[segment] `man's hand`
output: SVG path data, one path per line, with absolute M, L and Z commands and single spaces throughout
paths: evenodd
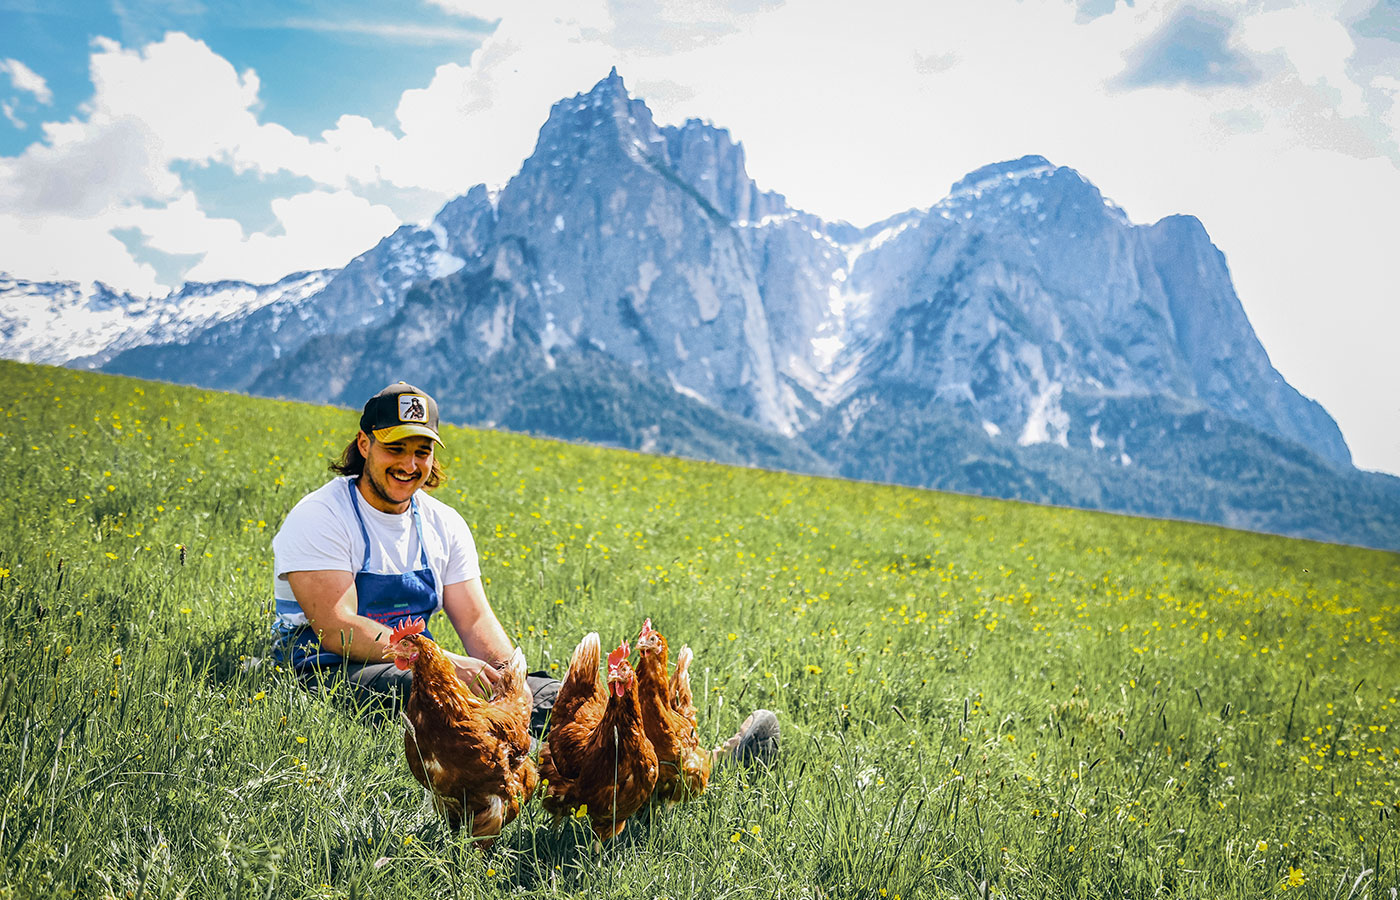
M 515 646 L 501 626 L 485 597 L 481 577 L 446 585 L 442 590 L 443 608 L 461 639 L 465 652 L 479 659 L 502 661 L 508 659 Z
M 485 698 L 491 698 L 498 686 L 501 675 L 500 671 L 486 661 L 472 657 L 443 651 L 455 667 L 458 678 L 474 693 Z
M 454 665 L 458 678 L 474 693 L 484 698 L 489 699 L 494 696 L 502 676 L 502 670 L 483 660 L 454 653 L 444 650 L 444 653 Z M 527 680 L 524 684 L 524 690 L 534 695 Z

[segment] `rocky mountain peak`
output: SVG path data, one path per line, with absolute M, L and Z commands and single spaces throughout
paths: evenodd
M 963 195 L 978 193 L 1015 184 L 1027 178 L 1038 178 L 1053 174 L 1058 168 L 1041 155 L 1027 155 L 1018 159 L 986 165 L 969 173 L 951 187 L 949 194 L 950 199 Z
M 472 187 L 466 194 L 447 203 L 433 220 L 433 226 L 441 231 L 440 248 L 465 260 L 473 260 L 481 256 L 493 238 L 496 212 L 495 200 L 482 183 Z
M 742 223 L 759 222 L 766 216 L 780 213 L 787 208 L 786 199 L 780 194 L 761 191 L 747 174 L 744 146 L 732 140 L 728 130 L 691 117 L 681 126 L 668 126 L 660 130 L 666 141 L 668 161 L 678 175 L 694 188 L 707 202 L 730 221 Z
M 666 141 L 656 126 L 651 112 L 643 101 L 631 98 L 615 66 L 609 75 L 587 92 L 556 103 L 540 132 L 534 152 L 522 168 L 522 175 L 529 177 L 531 168 L 580 168 L 583 164 L 605 165 L 607 157 L 620 153 L 636 162 L 644 162 L 666 154 Z
M 1115 226 L 1129 224 L 1127 216 L 1119 207 L 1103 196 L 1096 186 L 1074 169 L 1052 164 L 1042 156 L 1030 155 L 1018 159 L 981 167 L 955 183 L 949 196 L 937 206 L 990 224 L 1009 216 L 1025 219 L 1033 230 L 1050 230 L 1072 235 L 1094 230 L 1110 223 Z
M 1177 348 L 1191 369 L 1199 396 L 1214 408 L 1236 420 L 1309 447 L 1334 463 L 1351 465 L 1350 450 L 1335 423 L 1316 402 L 1304 398 L 1278 374 L 1254 332 L 1233 287 L 1224 254 L 1214 245 L 1202 223 L 1192 215 L 1173 215 L 1140 230 L 1150 252 L 1153 269 L 1164 294 Z
M 1203 224 L 1199 219 L 1191 215 L 1177 214 L 1164 217 L 1153 225 L 1152 229 L 1160 234 L 1164 240 L 1199 249 L 1208 247 L 1214 250 L 1214 246 Z

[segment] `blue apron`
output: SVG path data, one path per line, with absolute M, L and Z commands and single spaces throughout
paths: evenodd
M 392 628 L 406 618 L 421 617 L 426 621 L 441 605 L 434 575 L 429 565 L 416 496 L 411 499 L 411 510 L 419 544 L 421 568 L 409 573 L 397 574 L 378 574 L 367 571 L 370 559 L 370 540 L 359 506 L 357 479 L 347 479 L 346 484 L 351 494 L 352 506 L 364 541 L 364 553 L 359 572 L 354 577 L 357 599 L 357 613 Z M 343 658 L 322 648 L 318 636 L 308 624 L 288 636 L 289 649 L 285 643 L 277 649 L 279 657 L 289 655 L 293 668 L 298 669 L 341 665 Z M 431 633 L 425 629 L 424 636 L 431 639 Z

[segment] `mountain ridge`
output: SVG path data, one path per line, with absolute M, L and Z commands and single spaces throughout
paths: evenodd
M 1306 531 L 1287 495 L 1287 478 L 1302 478 L 1333 535 L 1374 543 L 1392 522 L 1400 534 L 1400 485 L 1360 488 L 1344 438 L 1326 411 L 1294 390 L 1273 367 L 1234 291 L 1225 259 L 1197 219 L 1183 214 L 1140 226 L 1077 171 L 1032 154 L 968 172 L 932 207 L 908 210 L 864 228 L 824 221 L 755 184 L 746 171 L 743 148 L 726 130 L 698 119 L 660 127 L 615 71 L 588 91 L 554 104 L 529 158 L 497 194 L 480 185 L 448 203 L 427 226 L 405 226 L 337 272 L 312 296 L 267 305 L 166 343 L 124 349 L 102 364 L 105 370 L 354 406 L 382 380 L 404 377 L 438 394 L 445 415 L 461 421 L 665 452 L 1049 502 L 1250 523 Z M 1339 496 L 1377 493 L 1352 520 L 1332 514 L 1324 482 Z M 1232 433 L 1248 458 L 1224 466 L 1215 435 Z M 1259 481 L 1279 478 L 1263 513 Z M 1239 490 L 1211 473 L 1234 466 Z M 1297 463 L 1293 445 L 1322 465 Z

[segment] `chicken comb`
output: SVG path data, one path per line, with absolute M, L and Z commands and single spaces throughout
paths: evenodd
M 423 633 L 426 624 L 422 618 L 410 618 L 401 621 L 391 634 L 390 643 L 394 645 L 409 635 Z
M 621 645 L 609 654 L 608 659 L 608 666 L 610 670 L 614 669 L 623 661 L 627 658 L 630 653 L 628 642 L 624 639 Z
M 644 622 L 639 636 L 639 640 L 650 634 L 654 634 L 650 618 L 647 618 Z

